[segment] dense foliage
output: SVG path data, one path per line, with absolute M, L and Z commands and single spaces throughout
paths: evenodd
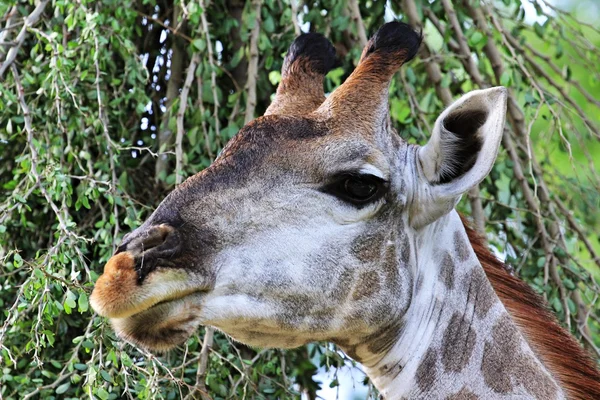
M 463 1 L 434 0 L 370 1 L 223 0 L 219 1 L 124 0 L 120 1 L 7 0 L 0 3 L 0 389 L 0 398 L 193 398 L 299 398 L 302 392 L 313 399 L 319 384 L 314 376 L 319 365 L 328 370 L 353 363 L 329 345 L 312 345 L 292 351 L 247 349 L 221 334 L 203 330 L 178 349 L 159 357 L 118 341 L 108 325 L 89 308 L 88 298 L 94 283 L 122 236 L 141 222 L 179 181 L 207 167 L 226 142 L 249 120 L 266 110 L 279 79 L 283 55 L 296 35 L 307 30 L 324 33 L 335 45 L 341 64 L 327 75 L 326 90 L 331 91 L 345 79 L 358 59 L 367 37 L 385 21 L 397 17 L 425 30 L 425 43 L 416 60 L 403 68 L 391 86 L 391 116 L 397 130 L 407 141 L 424 144 L 436 115 L 456 96 L 471 89 L 501 84 L 511 89 L 508 120 L 501 154 L 490 176 L 459 205 L 487 235 L 490 245 L 549 302 L 565 325 L 596 355 L 600 354 L 599 258 L 600 155 L 600 31 L 576 18 L 600 12 L 594 1 L 572 3 L 579 8 L 566 12 L 543 0 Z

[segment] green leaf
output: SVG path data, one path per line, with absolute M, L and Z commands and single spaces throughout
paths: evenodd
M 272 85 L 278 85 L 281 80 L 281 73 L 278 71 L 271 71 L 268 76 L 270 81 Z
M 104 370 L 100 370 L 100 374 L 101 376 L 106 382 L 113 383 L 113 381 L 112 377 L 109 373 Z
M 126 367 L 130 367 L 134 364 L 133 363 L 131 359 L 125 352 L 121 352 L 120 356 L 122 364 Z
M 74 368 L 80 371 L 84 371 L 87 370 L 87 365 L 85 364 L 80 363 L 76 363 L 75 365 L 74 363 Z
M 537 22 L 536 21 L 533 25 L 534 30 L 537 36 L 543 39 L 545 33 L 545 29 L 544 26 L 543 26 Z
M 109 393 L 103 388 L 101 387 L 96 390 L 96 395 L 102 400 L 107 400 L 109 397 Z
M 87 294 L 84 292 L 80 292 L 78 300 L 78 311 L 81 313 L 87 312 L 89 308 L 89 304 Z
M 195 39 L 192 41 L 192 45 L 198 50 L 202 52 L 206 49 L 207 45 L 205 40 L 203 39 Z
M 34 275 L 39 279 L 41 280 L 45 278 L 45 276 L 43 272 L 38 268 L 34 268 L 33 271 Z
M 540 257 L 539 257 L 536 264 L 538 268 L 543 268 L 546 262 L 546 257 L 542 257 L 544 256 Z
M 269 14 L 265 19 L 262 25 L 262 29 L 263 28 L 265 32 L 270 33 L 274 32 L 275 28 L 275 24 L 273 19 Z
M 481 32 L 477 31 L 475 31 L 470 37 L 468 41 L 468 44 L 473 47 L 477 46 L 478 44 L 484 40 L 484 36 Z
M 77 307 L 75 294 L 69 290 L 67 293 L 65 300 L 63 304 L 65 311 L 67 314 L 71 314 L 71 310 L 76 308 Z
M 500 84 L 507 87 L 511 85 L 511 80 L 512 82 L 511 76 L 511 72 L 508 70 L 504 70 L 500 78 Z
M 53 332 L 48 330 L 44 330 L 43 332 L 47 339 L 49 344 L 52 346 L 54 345 L 55 341 L 55 336 Z
M 70 382 L 65 382 L 67 383 L 62 384 L 56 388 L 56 394 L 61 394 L 65 393 L 69 389 L 71 384 Z
M 553 307 L 555 311 L 559 313 L 563 311 L 563 308 L 562 303 L 558 297 L 553 297 L 551 300 L 552 307 Z
M 81 204 L 87 209 L 91 209 L 91 207 L 88 199 L 86 195 L 80 197 Z
M 564 280 L 563 278 L 563 283 L 566 288 L 570 290 L 575 290 L 576 286 L 574 282 L 570 279 L 566 278 Z

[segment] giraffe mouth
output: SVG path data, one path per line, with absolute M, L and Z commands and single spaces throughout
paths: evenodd
M 133 313 L 123 318 L 129 318 L 154 313 L 155 310 L 161 310 L 172 305 L 175 305 L 182 300 L 184 300 L 189 297 L 193 298 L 197 298 L 209 292 L 206 290 L 186 290 L 181 292 L 177 292 L 169 296 L 152 303 L 146 307 L 138 309 Z M 114 320 L 114 317 L 108 317 Z
M 135 267 L 135 258 L 130 254 L 125 252 L 114 255 L 105 266 L 104 274 L 99 277 L 90 299 L 91 305 L 98 314 L 112 319 L 117 318 L 125 318 L 146 312 L 152 308 L 168 304 L 195 294 L 208 292 L 209 288 L 206 283 L 206 279 L 189 272 L 181 268 L 165 267 L 159 266 L 149 273 L 142 283 L 138 283 L 138 277 Z
M 119 337 L 137 346 L 154 351 L 163 352 L 183 343 L 194 333 L 201 323 L 202 302 L 207 291 L 194 291 L 188 293 L 164 299 L 143 310 L 123 318 L 110 318 L 110 322 Z

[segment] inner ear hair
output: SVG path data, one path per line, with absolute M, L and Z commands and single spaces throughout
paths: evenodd
M 463 175 L 472 168 L 483 145 L 483 140 L 478 133 L 480 128 L 484 125 L 488 117 L 488 111 L 482 109 L 478 110 L 467 109 L 465 110 L 456 110 L 444 118 L 440 132 L 441 146 L 444 151 L 440 154 L 441 158 L 437 175 L 438 179 L 432 183 L 439 184 L 445 184 Z

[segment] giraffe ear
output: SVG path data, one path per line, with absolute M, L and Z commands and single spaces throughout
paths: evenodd
M 489 173 L 495 161 L 503 134 L 506 112 L 507 91 L 503 86 L 473 91 L 463 96 L 447 108 L 437 119 L 429 142 L 418 151 L 418 169 L 420 177 L 419 200 L 411 212 L 411 224 L 415 227 L 421 227 L 437 219 L 452 210 L 462 195 L 482 181 Z

